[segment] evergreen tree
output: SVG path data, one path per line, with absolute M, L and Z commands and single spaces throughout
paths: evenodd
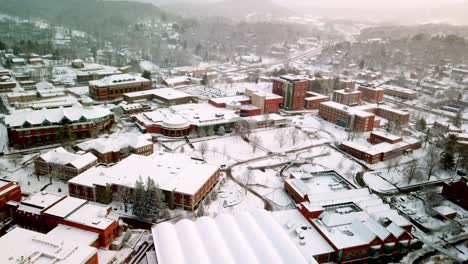
M 419 131 L 425 131 L 427 127 L 427 123 L 425 119 L 424 118 L 420 118 L 417 122 L 416 125 L 416 129 Z
M 455 164 L 455 158 L 453 154 L 449 152 L 444 152 L 442 156 L 440 162 L 441 163 L 444 170 L 451 170 L 454 168 Z
M 153 205 L 154 203 L 153 209 L 156 214 L 156 216 L 158 216 L 168 208 L 167 204 L 165 201 L 165 196 L 161 189 L 157 186 L 156 185 L 155 199 Z
M 462 121 L 462 111 L 458 111 L 455 117 L 454 117 L 452 121 L 453 125 L 457 127 L 461 127 Z
M 150 72 L 146 70 L 144 72 L 143 70 L 142 77 L 146 79 L 151 80 L 151 72 Z
M 157 190 L 156 186 L 154 182 L 151 178 L 148 177 L 147 180 L 145 196 L 145 203 L 143 213 L 143 217 L 146 218 L 153 218 L 156 216 L 157 212 L 155 208 L 155 203 L 157 194 Z
M 366 60 L 362 59 L 359 64 L 359 69 L 362 69 L 360 70 L 364 69 L 365 65 L 365 61 Z
M 141 177 L 135 182 L 134 194 L 133 211 L 134 215 L 139 217 L 143 217 L 144 205 L 145 207 L 146 202 L 145 195 L 145 189 L 143 181 Z

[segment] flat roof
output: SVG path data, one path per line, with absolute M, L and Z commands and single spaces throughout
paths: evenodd
M 332 101 L 328 101 L 326 102 L 322 102 L 321 105 L 323 105 L 345 112 L 349 114 L 354 115 L 361 117 L 370 117 L 375 116 L 374 114 L 361 110 L 341 104 Z
M 105 229 L 118 220 L 118 215 L 112 212 L 108 213 L 109 207 L 100 204 L 96 204 L 88 202 L 84 204 L 65 218 L 68 221 L 77 223 L 91 227 L 103 230 Z
M 47 210 L 43 213 L 49 215 L 58 217 L 63 218 L 67 217 L 70 214 L 79 208 L 86 203 L 87 203 L 87 200 L 85 200 L 68 196 L 64 199 Z
M 243 95 L 240 95 L 236 96 L 222 97 L 216 98 L 212 98 L 209 100 L 217 104 L 227 104 L 233 102 L 243 102 L 250 101 L 250 98 L 247 96 Z
M 125 93 L 124 96 L 131 97 L 138 97 L 148 95 L 154 95 L 158 97 L 162 98 L 166 100 L 173 100 L 186 98 L 190 98 L 195 97 L 192 95 L 179 90 L 177 90 L 170 88 L 156 88 L 158 89 L 154 89 L 143 91 L 129 93 Z
M 305 218 L 296 208 L 291 210 L 287 210 L 271 212 L 273 217 L 287 233 L 290 239 L 295 243 L 297 247 L 305 258 L 310 258 L 310 256 L 317 256 L 334 252 L 334 250 L 329 244 L 318 232 Z M 304 237 L 300 240 L 299 236 Z
M 72 238 L 74 242 L 76 242 L 81 245 L 85 245 L 92 246 L 95 241 L 99 238 L 99 235 L 96 233 L 77 228 L 65 225 L 59 224 L 58 226 L 53 229 L 48 233 L 47 234 L 48 237 L 65 237 Z
M 394 85 L 392 85 L 385 84 L 383 85 L 379 86 L 385 90 L 395 91 L 404 93 L 414 95 L 418 94 L 417 93 L 416 91 L 406 88 Z
M 0 238 L 0 247 L 2 250 L 2 254 L 0 254 L 0 263 L 18 264 L 22 258 L 24 260 L 30 258 L 36 263 L 47 264 L 52 264 L 56 263 L 65 264 L 78 264 L 87 263 L 97 253 L 97 249 L 88 245 L 75 240 L 75 234 L 72 236 L 64 236 L 58 232 L 53 232 L 50 234 L 44 234 L 17 227 L 12 230 Z
M 298 264 L 317 263 L 311 254 L 306 258 L 297 247 L 297 243 L 290 238 L 287 232 L 273 217 L 271 213 L 264 210 L 254 210 L 249 212 L 243 211 L 235 215 L 222 214 L 215 218 L 203 217 L 193 221 L 186 219 L 179 221 L 176 225 L 166 222 L 159 224 L 152 228 L 152 232 L 155 243 L 158 264 L 181 264 L 196 260 L 201 263 L 224 263 L 228 264 L 241 263 L 250 263 L 254 264 L 267 263 L 293 263 Z
M 33 194 L 22 201 L 21 202 L 19 207 L 18 210 L 25 211 L 37 214 L 39 214 L 42 210 L 47 208 L 51 206 L 61 200 L 66 196 L 45 192 L 39 192 L 34 194 Z

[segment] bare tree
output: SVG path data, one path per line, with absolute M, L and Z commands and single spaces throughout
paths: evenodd
M 281 148 L 285 145 L 286 141 L 286 134 L 284 130 L 282 129 L 281 129 L 277 131 L 275 135 L 275 139 L 278 141 L 279 145 Z
M 255 153 L 258 147 L 261 143 L 261 138 L 258 136 L 254 135 L 250 141 L 250 144 L 251 142 L 253 152 Z
M 423 201 L 425 206 L 424 210 L 425 208 L 426 213 L 433 216 L 435 213 L 433 209 L 434 207 L 439 206 L 443 199 L 436 190 L 437 189 L 426 187 L 426 188 L 423 192 Z
M 390 159 L 386 161 L 387 166 L 387 170 L 388 174 L 393 168 L 393 170 L 398 167 L 401 161 L 401 157 L 396 157 L 391 159 Z
M 121 186 L 119 186 L 117 192 L 114 193 L 114 199 L 119 202 L 123 203 L 125 212 L 128 212 L 128 205 L 132 203 L 134 197 L 133 195 L 133 191 L 129 188 Z
M 198 149 L 204 159 L 206 152 L 207 152 L 209 147 L 207 142 L 205 141 L 203 141 L 203 143 L 202 141 L 198 147 Z
M 426 173 L 429 181 L 431 177 L 432 177 L 437 167 L 439 160 L 439 152 L 436 147 L 435 145 L 431 145 L 429 148 L 427 153 L 424 159 L 425 165 L 426 163 L 425 170 Z
M 410 184 L 413 180 L 421 178 L 422 174 L 420 170 L 419 164 L 417 160 L 412 160 L 408 165 L 403 171 L 403 173 L 404 177 L 408 180 L 408 184 Z
M 295 146 L 298 140 L 300 135 L 299 130 L 293 127 L 290 135 L 292 140 L 293 145 Z

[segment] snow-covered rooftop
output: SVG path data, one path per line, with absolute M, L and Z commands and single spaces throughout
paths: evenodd
M 89 82 L 90 85 L 95 86 L 102 87 L 116 85 L 129 84 L 138 83 L 149 82 L 149 80 L 140 76 L 136 75 L 124 74 L 119 74 L 117 75 L 112 75 L 104 78 L 100 80 L 92 81 Z
M 21 202 L 18 209 L 19 211 L 23 211 L 30 212 L 36 214 L 40 214 L 42 210 L 47 209 L 61 200 L 64 199 L 64 196 L 50 193 L 46 192 L 39 192 L 30 196 L 22 201 Z
M 65 118 L 73 122 L 79 121 L 83 117 L 87 120 L 91 120 L 105 117 L 111 115 L 111 113 L 108 109 L 100 107 L 88 107 L 75 106 L 68 108 L 47 109 L 28 111 L 19 111 L 14 113 L 10 115 L 5 116 L 5 125 L 12 127 L 17 127 L 21 126 L 27 122 L 31 125 L 39 125 L 44 124 L 47 120 L 50 124 L 59 123 Z
M 87 245 L 92 246 L 92 245 L 99 237 L 100 236 L 96 233 L 73 227 L 65 225 L 60 224 L 48 233 L 47 236 L 50 237 L 64 238 L 68 237 L 69 238 L 73 238 L 73 241 L 81 245 Z
M 191 97 L 189 98 L 195 97 L 192 95 L 179 90 L 177 90 L 170 88 L 157 88 L 159 89 L 154 89 L 129 93 L 124 94 L 124 96 L 131 97 L 138 97 L 148 95 L 153 95 L 157 97 L 161 98 L 165 100 L 173 100 L 186 98 Z
M 191 263 L 195 260 L 200 263 L 224 263 L 228 264 L 241 263 L 249 263 L 253 264 L 268 263 L 276 264 L 285 263 L 318 263 L 311 257 L 305 258 L 297 247 L 295 242 L 290 238 L 286 230 L 272 217 L 271 213 L 261 210 L 249 212 L 245 211 L 233 216 L 225 214 L 219 216 L 215 219 L 204 217 L 198 219 L 194 222 L 186 219 L 180 221 L 176 224 L 165 223 L 159 224 L 152 229 L 153 237 L 155 242 L 157 257 L 160 264 L 180 264 Z
M 57 148 L 52 150 L 44 154 L 40 155 L 41 159 L 48 163 L 63 165 L 70 164 L 78 169 L 88 166 L 88 165 L 97 161 L 97 157 L 90 153 L 88 153 L 81 155 L 69 152 L 62 147 Z
M 79 208 L 87 202 L 87 200 L 80 199 L 72 197 L 67 197 L 61 201 L 45 211 L 44 210 L 44 214 L 46 214 L 57 217 L 62 218 L 64 218 Z
M 103 230 L 110 226 L 118 220 L 118 215 L 111 211 L 110 212 L 111 208 L 99 204 L 95 204 L 87 202 L 74 211 L 69 215 L 66 218 L 67 221 L 72 222 L 91 227 Z
M 152 178 L 159 187 L 164 190 L 177 192 L 187 194 L 195 194 L 219 168 L 217 166 L 204 163 L 191 159 L 188 155 L 157 152 L 150 156 L 131 155 L 112 167 L 106 168 L 93 168 L 73 178 L 68 182 L 79 185 L 92 187 L 96 185 L 116 184 L 133 188 L 140 176 L 144 181 L 148 177 Z
M 374 114 L 361 110 L 354 108 L 335 102 L 331 101 L 326 101 L 328 102 L 322 102 L 321 105 L 327 106 L 335 109 L 341 111 L 345 112 L 349 114 L 354 115 L 361 117 L 370 117 L 374 116 Z
M 63 236 L 63 233 L 56 231 L 49 234 L 43 234 L 17 227 L 0 238 L 0 247 L 2 250 L 2 254 L 0 254 L 0 262 L 5 263 L 18 264 L 21 260 L 26 261 L 29 257 L 34 263 L 49 264 L 57 263 L 64 264 L 77 264 L 86 263 L 97 253 L 97 249 L 81 243 L 82 240 L 77 241 L 75 237 L 77 233 L 73 232 L 73 235 Z
M 248 96 L 242 95 L 236 95 L 238 96 L 222 97 L 216 98 L 212 98 L 209 100 L 217 104 L 228 104 L 232 102 L 245 102 L 250 101 L 250 98 Z
M 106 138 L 98 138 L 83 142 L 76 145 L 80 149 L 86 151 L 94 150 L 102 154 L 113 152 L 117 152 L 124 149 L 129 147 L 134 149 L 146 146 L 152 145 L 151 139 L 151 135 L 147 134 L 139 135 L 132 133 L 119 133 L 117 134 L 113 134 Z
M 135 116 L 142 123 L 149 125 L 165 122 L 170 124 L 173 123 L 182 124 L 185 126 L 192 124 L 198 126 L 208 126 L 238 121 L 240 118 L 235 112 L 235 111 L 223 108 L 218 108 L 207 103 L 203 103 L 201 104 L 187 104 L 172 106 L 168 108 L 159 109 L 155 111 L 142 113 Z
M 334 252 L 334 250 L 323 237 L 319 234 L 317 230 L 311 226 L 311 225 L 298 210 L 294 209 L 290 210 L 277 211 L 272 213 L 273 218 L 277 221 L 286 232 L 291 240 L 296 243 L 296 246 L 307 260 L 310 260 L 310 256 L 317 256 Z

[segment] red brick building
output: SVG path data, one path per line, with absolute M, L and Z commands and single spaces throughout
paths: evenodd
M 112 100 L 123 97 L 123 94 L 133 92 L 143 91 L 151 89 L 151 81 L 139 76 L 135 76 L 127 74 L 122 74 L 118 75 L 112 75 L 99 80 L 89 82 L 89 93 L 91 98 L 101 101 L 106 100 Z
M 167 204 L 171 208 L 179 208 L 190 211 L 197 209 L 201 202 L 211 191 L 218 181 L 220 176 L 219 167 L 200 162 L 184 155 L 159 152 L 149 156 L 132 155 L 113 166 L 105 168 L 96 168 L 89 170 L 74 178 L 68 182 L 70 196 L 84 199 L 105 204 L 109 204 L 112 200 L 113 194 L 121 188 L 128 188 L 133 189 L 136 182 L 140 177 L 143 179 L 152 178 L 165 195 Z M 128 172 L 131 167 L 131 173 Z
M 281 76 L 283 77 L 273 79 L 273 85 L 272 92 L 284 98 L 283 103 L 281 107 L 287 110 L 300 110 L 304 109 L 305 103 L 306 94 L 309 88 L 309 80 L 304 79 L 300 77 L 286 75 L 288 76 Z
M 89 245 L 88 243 L 91 236 L 83 235 L 81 230 L 67 230 L 63 232 L 60 230 L 54 231 L 44 234 L 18 227 L 16 227 L 0 238 L 0 246 L 2 249 L 2 253 L 0 256 L 0 263 L 36 263 L 51 264 L 56 263 L 79 264 L 98 264 L 98 259 L 97 248 Z
M 401 137 L 384 132 L 378 131 L 372 131 L 370 135 L 369 142 L 372 144 L 376 144 L 380 143 L 385 142 L 392 144 L 394 144 L 402 141 L 403 140 L 402 137 Z
M 375 115 L 364 111 L 359 110 L 334 102 L 325 102 L 320 104 L 319 111 L 319 116 L 325 120 L 353 131 L 360 132 L 365 132 L 372 131 L 374 127 L 375 121 Z
M 305 109 L 312 110 L 318 110 L 320 106 L 320 103 L 330 101 L 330 97 L 328 96 L 313 92 L 307 92 L 307 98 L 305 98 Z
M 62 140 L 66 140 L 70 138 L 83 138 L 90 137 L 102 130 L 111 128 L 114 123 L 114 115 L 107 109 L 99 107 L 90 107 L 88 108 L 76 106 L 68 108 L 46 109 L 31 111 L 16 112 L 5 117 L 5 123 L 7 130 L 10 146 L 19 147 L 28 147 L 36 145 L 41 145 L 53 143 Z
M 57 179 L 61 179 L 66 181 L 97 165 L 97 157 L 90 153 L 82 155 L 71 153 L 61 147 L 60 147 L 39 156 L 34 161 L 35 174 L 43 176 L 52 177 Z
M 410 115 L 408 112 L 393 108 L 383 105 L 372 104 L 368 105 L 365 105 L 356 107 L 354 108 L 360 110 L 364 111 L 375 114 L 375 115 L 388 120 L 390 122 L 398 123 L 399 125 L 403 126 L 408 124 Z
M 332 100 L 335 102 L 345 105 L 350 106 L 360 105 L 362 101 L 362 92 L 355 89 L 347 88 L 346 89 L 340 90 L 334 90 Z
M 384 101 L 384 89 L 379 87 L 375 87 L 365 86 L 359 85 L 358 89 L 362 94 L 362 100 L 367 102 L 374 103 L 380 103 Z
M 109 247 L 112 242 L 118 235 L 118 224 L 119 218 L 117 214 L 113 213 L 110 207 L 90 203 L 86 200 L 47 193 L 36 193 L 21 202 L 15 212 L 14 219 L 21 227 L 40 232 L 46 233 L 60 225 L 64 225 L 95 233 L 99 236 L 99 240 L 95 247 Z
M 8 217 L 10 212 L 9 211 L 7 205 L 7 203 L 11 201 L 15 201 L 17 202 L 21 201 L 22 195 L 21 189 L 19 185 L 17 183 L 2 179 L 0 179 L 0 221 L 2 221 Z
M 99 138 L 80 143 L 76 146 L 81 150 L 89 152 L 96 156 L 98 161 L 106 164 L 115 163 L 127 157 L 132 154 L 142 155 L 147 156 L 152 154 L 154 150 L 154 145 L 151 139 L 151 134 L 136 135 L 132 133 L 120 133 L 118 134 L 114 134 L 106 138 Z
M 468 210 L 468 180 L 466 177 L 462 177 L 460 180 L 456 181 L 446 182 L 443 184 L 442 195 L 451 201 L 461 206 L 465 209 Z
M 373 139 L 368 140 L 372 142 L 381 142 L 374 145 L 369 146 L 361 145 L 360 143 L 350 142 L 345 142 L 340 145 L 340 149 L 359 159 L 363 160 L 371 164 L 390 159 L 397 157 L 406 153 L 412 151 L 421 147 L 421 141 L 411 138 L 400 138 L 396 136 L 389 135 L 385 137 L 386 141 L 380 141 L 384 136 L 376 136 L 375 133 Z
M 252 105 L 254 105 L 260 109 L 260 114 L 266 114 L 275 113 L 279 112 L 280 107 L 283 102 L 283 97 L 273 93 L 269 93 L 256 90 L 252 89 L 246 89 L 245 92 L 246 95 L 249 96 Z

